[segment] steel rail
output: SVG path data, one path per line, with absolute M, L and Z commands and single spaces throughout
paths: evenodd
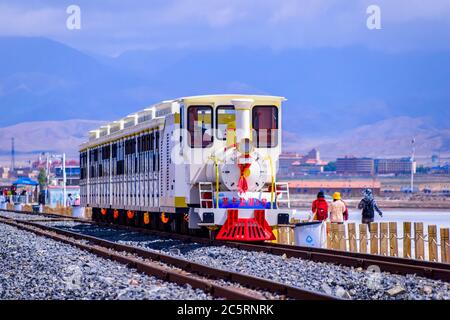
M 225 246 L 242 250 L 262 252 L 271 254 L 297 258 L 319 262 L 329 263 L 364 269 L 373 266 L 377 266 L 383 271 L 401 275 L 414 274 L 432 279 L 450 282 L 450 264 L 420 260 L 351 252 L 320 248 L 286 245 L 266 242 L 260 243 L 254 243 L 223 241 L 212 240 L 205 238 L 162 231 L 129 226 L 111 224 L 102 222 L 93 222 L 100 225 L 142 232 L 156 236 L 160 236 L 187 242 L 194 242 L 206 245 Z
M 201 276 L 211 279 L 220 279 L 241 285 L 248 288 L 262 290 L 284 296 L 291 299 L 318 300 L 340 300 L 336 297 L 316 292 L 257 277 L 220 269 L 197 263 L 181 258 L 132 246 L 117 243 L 99 238 L 48 226 L 29 221 L 10 218 L 0 217 L 0 222 L 9 224 L 25 230 L 71 244 L 94 253 L 100 256 L 130 265 L 138 270 L 165 280 L 182 284 L 189 283 L 192 287 L 201 289 L 212 294 L 212 295 L 229 299 L 245 300 L 264 299 L 252 293 L 243 292 L 243 289 L 227 287 L 199 278 Z M 167 267 L 163 271 L 161 265 L 155 265 L 155 261 L 181 269 L 184 272 L 174 271 Z M 86 241 L 91 244 L 82 243 L 70 239 Z M 144 262 L 136 258 L 151 260 L 153 262 Z M 124 256 L 124 252 L 135 257 Z
M 76 221 L 88 223 L 133 231 L 138 231 L 144 233 L 187 242 L 194 242 L 206 245 L 226 246 L 242 250 L 262 252 L 277 255 L 281 255 L 319 262 L 329 263 L 359 268 L 367 268 L 371 266 L 375 266 L 379 267 L 381 271 L 404 275 L 409 274 L 414 274 L 432 279 L 450 282 L 450 264 L 421 260 L 396 257 L 344 251 L 320 248 L 306 247 L 279 244 L 266 242 L 260 243 L 233 242 L 212 240 L 200 237 L 132 226 L 120 225 L 83 219 L 71 218 Z M 13 211 L 15 212 L 24 213 L 19 211 Z M 58 216 L 53 213 L 52 216 Z

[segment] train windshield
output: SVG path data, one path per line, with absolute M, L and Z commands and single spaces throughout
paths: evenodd
M 236 114 L 234 106 L 218 106 L 216 109 L 216 120 L 217 138 L 220 140 L 226 140 L 227 129 L 236 129 Z
M 193 148 L 205 148 L 211 146 L 213 143 L 212 127 L 213 119 L 213 111 L 211 106 L 190 106 L 188 109 L 188 129 L 190 136 L 188 140 L 189 146 Z
M 252 113 L 253 137 L 254 144 L 255 143 L 257 148 L 272 148 L 278 146 L 278 128 L 279 124 L 278 117 L 278 108 L 274 106 L 254 106 Z

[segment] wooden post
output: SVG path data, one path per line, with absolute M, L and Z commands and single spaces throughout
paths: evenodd
M 389 222 L 389 234 L 390 252 L 390 256 L 393 256 L 397 257 L 398 255 L 398 248 L 397 229 L 397 223 L 395 222 Z
M 360 238 L 359 242 L 360 242 L 359 248 L 359 252 L 362 253 L 367 253 L 367 238 L 368 240 L 367 231 L 367 224 L 362 223 L 364 224 L 359 224 L 359 230 Z
M 411 258 L 411 223 L 409 222 L 404 222 L 403 225 L 403 234 L 404 232 L 403 241 L 403 257 L 406 258 Z
M 280 226 L 277 226 L 273 231 L 273 232 L 275 235 L 277 242 L 277 243 L 282 244 L 289 244 L 288 242 L 287 235 L 285 231 L 285 228 Z
M 449 236 L 449 228 L 441 228 L 440 231 L 441 252 L 441 262 L 446 263 L 450 263 L 450 255 Z
M 276 234 L 277 232 L 276 238 L 277 236 L 278 243 L 283 244 L 287 244 L 286 234 L 283 229 L 282 227 L 278 226 L 276 229 Z
M 428 239 L 429 257 L 429 261 L 438 261 L 437 241 L 437 229 L 436 225 L 429 225 L 428 228 Z
M 380 224 L 380 255 L 387 256 L 388 254 L 388 224 L 387 222 L 383 222 L 381 223 Z
M 414 229 L 415 249 L 415 259 L 424 260 L 424 248 L 423 229 L 423 223 L 418 222 L 414 222 Z
M 291 245 L 295 245 L 295 234 L 294 227 L 290 227 L 289 230 L 290 243 Z
M 326 229 L 327 247 L 328 249 L 332 249 L 332 245 L 331 230 L 331 224 L 330 222 L 326 222 Z
M 339 249 L 338 232 L 338 225 L 334 223 L 332 223 L 331 226 L 331 246 L 333 250 L 337 250 Z
M 355 223 L 348 223 L 348 228 L 349 246 L 349 250 L 352 252 L 357 252 L 356 233 L 356 227 Z
M 378 223 L 372 222 L 370 225 L 370 253 L 373 254 L 378 254 Z
M 339 247 L 338 249 L 343 251 L 347 251 L 346 238 L 346 234 L 345 225 L 343 224 L 338 224 L 338 241 Z

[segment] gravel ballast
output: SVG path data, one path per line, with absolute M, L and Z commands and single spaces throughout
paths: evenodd
M 194 289 L 189 286 L 180 286 L 176 284 L 162 281 L 156 278 L 142 274 L 119 263 L 102 258 L 69 245 L 65 244 L 21 230 L 11 226 L 0 223 L 0 299 L 28 300 L 41 299 L 115 299 L 132 300 L 140 299 L 161 300 L 178 299 L 176 300 L 212 299 L 211 296 L 200 290 Z
M 43 216 L 44 215 L 25 213 L 10 212 L 4 211 L 0 211 L 0 217 L 9 218 L 20 220 L 32 221 L 37 220 L 47 220 L 52 221 L 50 220 L 55 219 L 55 217 Z M 70 222 L 69 218 L 61 216 L 62 217 L 57 219 L 62 219 L 67 218 Z
M 42 222 L 45 224 L 106 239 L 124 244 L 141 247 L 166 253 L 217 268 L 248 274 L 283 283 L 348 299 L 390 300 L 419 299 L 443 299 L 450 300 L 450 284 L 445 282 L 412 275 L 397 275 L 379 271 L 375 265 L 368 270 L 293 258 L 258 252 L 251 252 L 223 246 L 209 246 L 193 243 L 184 243 L 178 240 L 160 238 L 150 235 L 107 227 L 69 222 Z

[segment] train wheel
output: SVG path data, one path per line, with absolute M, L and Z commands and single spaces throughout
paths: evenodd
M 179 233 L 179 222 L 177 217 L 174 217 L 171 222 L 170 225 L 170 231 L 173 233 Z
M 181 233 L 184 234 L 189 234 L 189 214 L 184 212 L 183 217 L 181 224 Z
M 119 224 L 121 225 L 125 225 L 126 223 L 126 211 L 124 210 L 119 210 Z
M 99 219 L 98 215 L 97 208 L 92 208 L 92 218 L 91 218 L 92 220 L 97 222 Z
M 150 219 L 151 223 L 150 224 L 150 228 L 153 229 L 157 230 L 160 222 L 158 213 L 152 212 L 150 215 Z

